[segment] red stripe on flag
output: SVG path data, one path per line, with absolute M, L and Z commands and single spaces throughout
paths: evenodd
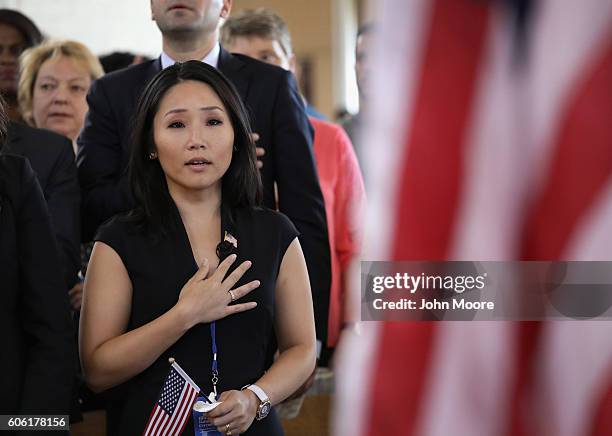
M 580 220 L 592 205 L 612 174 L 612 68 L 612 38 L 601 59 L 595 64 L 593 70 L 585 72 L 583 83 L 579 83 L 562 119 L 557 137 L 553 144 L 554 154 L 548 178 L 540 196 L 534 201 L 534 206 L 525 225 L 523 257 L 526 260 L 557 260 L 561 258 L 572 234 Z
M 369 422 L 365 423 L 368 430 L 365 434 L 369 436 L 404 435 L 409 435 L 413 433 L 423 397 L 423 392 L 428 371 L 433 341 L 434 328 L 432 322 L 412 323 L 405 323 L 385 322 L 377 348 L 380 352 L 373 356 L 377 361 L 369 390 L 370 396 L 366 398 L 367 404 L 365 409 L 370 411 Z
M 159 410 L 159 406 L 156 404 L 154 408 L 152 410 L 151 414 L 144 431 L 143 436 L 147 436 L 150 435 L 153 428 L 157 419 L 157 415 Z
M 578 83 L 565 111 L 562 115 L 558 134 L 552 144 L 553 156 L 546 183 L 527 216 L 522 247 L 522 259 L 527 260 L 559 260 L 564 258 L 566 249 L 577 226 L 600 194 L 612 175 L 612 130 L 610 126 L 612 114 L 612 39 L 610 37 L 601 57 L 582 77 L 583 81 Z M 516 436 L 531 434 L 531 430 L 528 426 L 531 418 L 526 416 L 528 391 L 532 379 L 536 352 L 541 329 L 541 323 L 521 322 L 517 365 L 516 382 L 512 398 L 509 435 Z
M 160 406 L 156 404 L 157 416 L 155 420 L 152 424 L 151 431 L 149 434 L 153 435 L 157 434 L 161 425 L 165 418 L 167 418 L 167 415 Z
M 489 6 L 486 2 L 476 2 L 468 0 L 438 0 L 434 4 L 432 22 L 424 55 L 424 62 L 416 94 L 414 118 L 410 124 L 411 130 L 407 137 L 408 152 L 401 172 L 393 255 L 396 260 L 441 260 L 448 256 L 448 250 L 461 192 L 463 158 L 467 128 L 473 105 L 475 89 L 488 26 Z
M 160 423 L 155 433 L 153 434 L 156 436 L 164 436 L 166 433 L 167 426 L 171 423 L 171 418 L 169 414 L 163 412 L 161 420 L 160 418 Z
M 180 414 L 183 410 L 183 406 L 188 393 L 190 388 L 188 383 L 185 383 L 181 392 L 181 394 L 175 407 L 173 413 L 169 417 L 168 421 L 163 424 L 160 428 L 159 435 L 163 436 L 175 434 L 173 431 L 177 421 L 181 418 Z
M 179 401 L 181 402 L 176 409 L 173 419 L 173 424 L 170 430 L 170 434 L 181 434 L 175 430 L 178 428 L 182 428 L 188 417 L 192 405 L 195 392 L 193 388 L 188 384 L 186 384 L 184 394 Z
M 164 434 L 175 434 L 175 428 L 177 427 L 177 423 L 181 420 L 183 412 L 184 414 L 185 403 L 189 396 L 190 388 L 187 382 L 183 387 L 183 389 L 176 405 L 170 421 L 167 426 L 167 428 L 164 432 Z
M 608 373 L 607 384 L 607 388 L 603 393 L 597 404 L 597 409 L 594 415 L 592 431 L 590 432 L 591 436 L 607 436 L 612 435 L 612 365 Z
M 431 25 L 426 42 L 423 67 L 417 87 L 414 116 L 406 141 L 409 148 L 401 173 L 401 178 L 396 202 L 397 212 L 392 252 L 394 260 L 440 260 L 446 258 L 460 195 L 463 157 L 469 118 L 472 111 L 475 90 L 488 27 L 489 7 L 488 3 L 465 0 L 437 0 L 434 5 Z M 375 356 L 376 361 L 367 408 L 372 412 L 366 425 L 368 435 L 408 435 L 414 432 L 426 382 L 431 353 L 433 346 L 434 328 L 432 323 L 387 323 L 383 325 L 378 349 L 385 354 Z
M 157 424 L 156 423 L 157 428 L 154 428 L 154 432 L 153 435 L 155 436 L 159 436 L 163 435 L 163 430 L 165 426 L 169 419 L 169 415 L 163 411 L 163 409 L 162 408 Z
M 542 333 L 542 323 L 533 321 L 517 322 L 517 349 L 515 370 L 514 374 L 515 382 L 510 393 L 511 400 L 509 414 L 508 436 L 526 436 L 531 434 L 528 424 L 530 421 L 526 414 L 530 406 L 525 398 L 529 394 L 528 390 L 531 385 L 533 371 L 533 367 L 536 357 L 538 343 Z
M 183 421 L 181 425 L 179 425 L 180 430 L 179 430 L 178 434 L 182 434 L 188 420 L 189 415 L 189 411 L 183 419 Z M 190 409 L 190 411 L 198 392 L 194 390 L 191 391 L 190 399 L 188 403 Z

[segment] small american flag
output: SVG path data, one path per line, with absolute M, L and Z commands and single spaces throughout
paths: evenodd
M 176 362 L 173 362 L 169 373 L 163 386 L 160 394 L 143 433 L 144 436 L 161 436 L 178 435 L 182 433 L 195 399 L 200 389 L 182 369 Z

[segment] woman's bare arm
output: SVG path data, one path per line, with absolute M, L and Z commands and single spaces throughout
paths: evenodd
M 267 394 L 272 404 L 277 404 L 286 398 L 302 385 L 307 378 L 311 375 L 316 363 L 316 340 L 312 300 L 306 263 L 297 237 L 289 246 L 282 261 L 277 282 L 275 298 L 276 311 L 275 316 L 277 337 L 280 355 L 262 378 L 256 382 Z

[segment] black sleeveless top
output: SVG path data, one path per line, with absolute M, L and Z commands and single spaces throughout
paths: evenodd
M 244 297 L 238 302 L 257 301 L 257 308 L 218 320 L 216 326 L 219 380 L 217 387 L 219 393 L 229 390 L 236 390 L 259 379 L 272 364 L 277 345 L 274 328 L 275 301 L 274 301 L 276 281 L 285 251 L 298 234 L 293 224 L 282 214 L 266 209 L 245 210 L 234 210 L 230 233 L 237 239 L 237 258 L 233 268 L 246 260 L 252 260 L 252 266 L 235 286 L 240 286 L 253 280 L 260 280 L 261 286 Z M 117 217 L 100 227 L 95 239 L 109 245 L 118 253 L 128 272 L 133 288 L 131 312 L 127 330 L 133 330 L 159 317 L 175 305 L 182 287 L 197 270 L 188 237 L 178 210 L 174 206 L 172 217 L 175 225 L 168 228 L 166 236 L 155 238 L 139 229 L 135 222 L 125 217 Z M 129 435 L 142 434 L 169 370 L 168 358 L 173 357 L 206 395 L 212 390 L 211 377 L 212 358 L 210 324 L 199 324 L 188 331 L 146 370 L 109 392 L 108 423 L 108 435 Z M 274 410 L 262 421 L 255 420 L 245 435 L 277 436 L 284 434 Z M 194 434 L 191 413 L 183 434 Z M 230 226 L 222 213 L 222 232 Z

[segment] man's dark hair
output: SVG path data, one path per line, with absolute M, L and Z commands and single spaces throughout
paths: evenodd
M 372 33 L 377 29 L 375 24 L 371 22 L 367 22 L 369 23 L 365 23 L 360 26 L 359 26 L 356 37 L 358 38 L 363 35 L 366 35 Z
M 4 24 L 9 25 L 15 28 L 23 35 L 26 42 L 26 48 L 32 47 L 42 42 L 43 36 L 38 28 L 28 17 L 17 11 L 10 9 L 0 9 L 0 24 Z
M 132 53 L 128 52 L 113 52 L 106 55 L 100 56 L 99 59 L 105 73 L 109 74 L 108 73 L 122 69 L 131 66 L 136 56 Z
M 121 69 L 126 68 L 136 63 L 144 62 L 151 59 L 145 56 L 139 55 L 129 52 L 113 52 L 108 54 L 100 56 L 99 59 L 105 73 L 113 72 Z
M 367 35 L 374 32 L 378 31 L 378 27 L 375 22 L 370 22 L 368 23 L 363 23 L 357 30 L 357 38 L 358 38 L 363 35 Z
M 148 84 L 141 95 L 135 114 L 133 136 L 133 144 L 129 166 L 129 178 L 132 192 L 138 207 L 133 215 L 144 228 L 163 233 L 165 228 L 172 225 L 171 215 L 172 203 L 165 176 L 158 159 L 151 160 L 148 155 L 155 150 L 153 122 L 161 101 L 168 91 L 176 85 L 185 81 L 196 81 L 209 85 L 218 96 L 229 114 L 234 133 L 234 146 L 231 163 L 222 180 L 222 208 L 231 211 L 241 207 L 252 208 L 259 206 L 262 200 L 262 187 L 259 171 L 256 166 L 255 146 L 252 137 L 247 112 L 236 90 L 228 80 L 214 68 L 200 61 L 189 61 L 182 63 L 177 63 L 159 72 Z

